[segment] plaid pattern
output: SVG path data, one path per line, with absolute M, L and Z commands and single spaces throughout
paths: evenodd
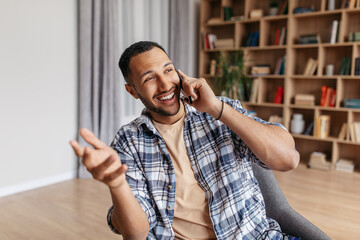
M 279 226 L 275 220 L 266 217 L 264 201 L 251 167 L 252 162 L 265 166 L 252 152 L 244 142 L 230 129 L 220 121 L 216 121 L 213 117 L 206 113 L 200 113 L 186 103 L 186 113 L 184 129 L 184 141 L 196 179 L 205 192 L 208 201 L 210 214 L 214 230 L 218 239 L 259 239 L 264 232 L 269 229 L 281 230 Z M 147 215 L 150 225 L 150 231 L 147 239 L 174 239 L 174 233 L 172 229 L 172 222 L 174 215 L 175 193 L 176 186 L 174 169 L 164 141 L 152 123 L 148 112 L 144 110 L 141 116 L 119 130 L 112 144 L 113 148 L 118 152 L 122 162 L 129 166 L 126 176 L 127 181 L 131 188 L 137 200 Z M 220 99 L 241 113 L 247 115 L 246 110 L 242 108 L 239 101 L 221 97 Z M 271 231 L 270 239 L 282 239 L 282 235 L 277 231 Z M 111 224 L 110 217 L 113 211 L 111 206 L 108 215 L 108 223 L 113 232 L 118 233 Z M 264 124 L 271 124 L 258 118 L 253 119 Z

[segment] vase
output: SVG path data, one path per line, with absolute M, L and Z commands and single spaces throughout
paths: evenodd
M 295 134 L 299 134 L 303 133 L 304 129 L 305 121 L 304 122 L 302 114 L 293 114 L 293 119 L 291 121 L 291 132 Z
M 274 16 L 278 14 L 278 7 L 271 7 L 269 10 L 269 14 L 270 16 Z

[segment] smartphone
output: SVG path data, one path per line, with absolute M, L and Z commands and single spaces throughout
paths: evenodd
M 182 84 L 183 79 L 181 75 L 179 73 L 177 69 L 175 68 L 176 71 L 179 77 L 180 81 L 180 89 L 182 90 L 183 89 Z M 190 96 L 187 98 L 184 99 L 188 99 L 189 103 L 192 104 L 192 97 Z

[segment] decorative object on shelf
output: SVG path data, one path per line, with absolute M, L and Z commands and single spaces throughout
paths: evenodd
M 301 105 L 310 106 L 314 106 L 315 104 L 315 96 L 312 94 L 296 94 L 295 97 L 295 102 L 294 100 L 295 105 Z
M 225 6 L 223 7 L 224 11 L 224 20 L 226 21 L 231 19 L 232 16 L 233 18 L 233 8 L 228 6 Z
M 243 51 L 236 51 L 224 56 L 224 53 L 220 53 L 217 61 L 220 65 L 220 74 L 217 73 L 215 78 L 216 84 L 222 91 L 222 95 L 225 95 L 231 98 L 238 99 L 242 101 L 249 101 L 251 92 L 252 83 L 252 79 L 246 75 L 246 69 L 244 63 L 244 55 Z
M 305 124 L 305 121 L 303 119 L 303 115 L 301 114 L 293 114 L 293 119 L 291 121 L 291 132 L 295 134 L 299 134 L 303 133 Z
M 308 163 L 308 167 L 310 168 L 322 170 L 329 171 L 331 168 L 331 162 L 326 160 L 326 154 L 325 154 L 321 152 L 313 152 L 312 154 L 311 152 L 310 158 Z
M 327 6 L 327 10 L 331 10 L 330 11 L 335 9 L 335 0 L 328 0 Z
M 326 138 L 329 136 L 330 128 L 330 116 L 328 115 L 321 115 L 317 117 L 316 116 L 315 133 L 315 137 L 322 138 Z
M 276 16 L 278 13 L 279 12 L 278 3 L 277 1 L 270 1 L 269 8 L 269 15 L 272 16 Z
M 230 18 L 230 21 L 239 21 L 244 20 L 244 16 L 242 15 L 240 16 L 234 16 Z
M 326 75 L 329 76 L 333 76 L 334 72 L 334 65 L 332 64 L 328 64 L 326 67 Z
M 351 173 L 355 171 L 354 170 L 355 164 L 353 160 L 346 159 L 342 158 L 340 158 L 337 162 L 335 166 L 335 170 L 340 171 L 347 172 Z
M 282 86 L 278 86 L 277 88 L 273 102 L 274 103 L 281 104 L 283 102 L 284 88 Z

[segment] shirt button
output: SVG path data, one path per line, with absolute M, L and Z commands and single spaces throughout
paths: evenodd
M 171 210 L 171 207 L 169 206 L 168 205 L 167 210 Z
M 171 189 L 172 189 L 172 185 L 169 185 L 168 188 Z

